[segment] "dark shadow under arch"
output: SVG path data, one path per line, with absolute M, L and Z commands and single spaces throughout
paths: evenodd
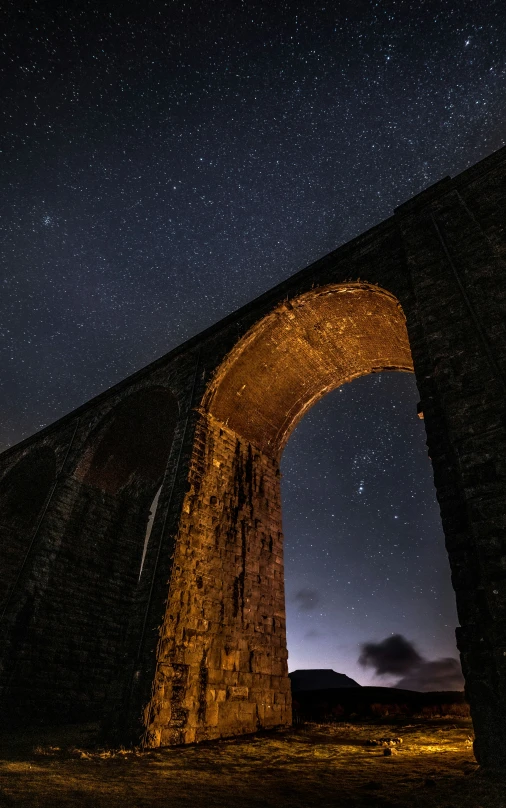
M 88 484 L 114 495 L 123 489 L 148 489 L 158 484 L 164 471 L 178 416 L 178 406 L 174 395 L 166 388 L 154 387 L 133 393 L 117 405 L 109 415 L 104 426 L 100 426 L 90 441 L 91 445 L 75 475 Z

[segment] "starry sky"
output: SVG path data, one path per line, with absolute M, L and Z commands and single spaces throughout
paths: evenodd
M 324 667 L 343 672 L 361 684 L 397 684 L 401 673 L 416 672 L 387 664 L 384 677 L 358 663 L 359 649 L 364 643 L 379 643 L 391 635 L 404 635 L 424 659 L 441 661 L 456 656 L 454 628 L 458 623 L 442 528 L 427 451 L 423 421 L 417 417 L 417 389 L 413 373 L 385 372 L 362 377 L 340 387 L 315 405 L 296 428 L 284 452 L 281 466 L 286 560 L 285 558 L 289 669 Z M 451 663 L 443 665 L 443 690 L 460 686 L 460 677 Z M 435 670 L 426 664 L 413 689 L 424 689 L 427 674 L 432 678 Z
M 503 0 L 349 0 L 313 3 L 222 0 L 207 2 L 35 1 L 5 4 L 0 25 L 1 140 L 0 344 L 1 448 L 14 444 L 166 352 L 304 266 L 389 216 L 394 207 L 445 175 L 457 173 L 503 145 L 506 128 L 506 23 Z M 414 413 L 417 397 L 413 376 L 394 374 L 361 379 L 324 398 L 297 428 L 283 459 L 290 667 L 332 666 L 367 684 L 376 669 L 357 665 L 361 642 L 378 642 L 395 633 L 416 644 L 420 660 L 456 656 L 452 630 L 456 621 L 422 426 Z

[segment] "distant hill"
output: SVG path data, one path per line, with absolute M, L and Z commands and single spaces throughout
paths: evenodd
M 303 669 L 294 671 L 289 674 L 292 692 L 325 690 L 332 688 L 354 688 L 361 687 L 358 683 L 346 675 L 336 672 L 332 669 Z

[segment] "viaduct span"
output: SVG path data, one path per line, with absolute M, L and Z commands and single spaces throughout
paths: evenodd
M 229 736 L 291 723 L 291 708 L 286 646 L 279 460 L 295 423 L 325 393 L 363 374 L 386 370 L 412 372 L 416 375 L 460 620 L 457 637 L 475 729 L 477 760 L 487 766 L 506 767 L 506 157 L 505 148 L 454 178 L 446 178 L 399 207 L 392 217 L 297 274 L 160 359 L 0 456 L 0 505 L 1 691 L 3 720 L 9 723 L 102 720 L 110 738 L 131 738 L 150 747 Z M 151 503 L 159 489 L 158 505 L 144 558 L 144 544 Z

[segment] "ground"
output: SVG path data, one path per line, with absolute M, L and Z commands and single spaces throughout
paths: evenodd
M 287 731 L 184 747 L 159 749 L 145 752 L 101 749 L 95 745 L 96 726 L 21 731 L 0 736 L 0 807 L 51 808 L 58 806 L 97 808 L 196 808 L 239 806 L 243 808 L 401 808 L 506 808 L 506 781 L 481 774 L 472 754 L 472 727 L 469 719 L 412 719 L 326 725 L 306 724 Z M 368 741 L 384 738 L 403 739 L 389 746 L 369 745 Z

